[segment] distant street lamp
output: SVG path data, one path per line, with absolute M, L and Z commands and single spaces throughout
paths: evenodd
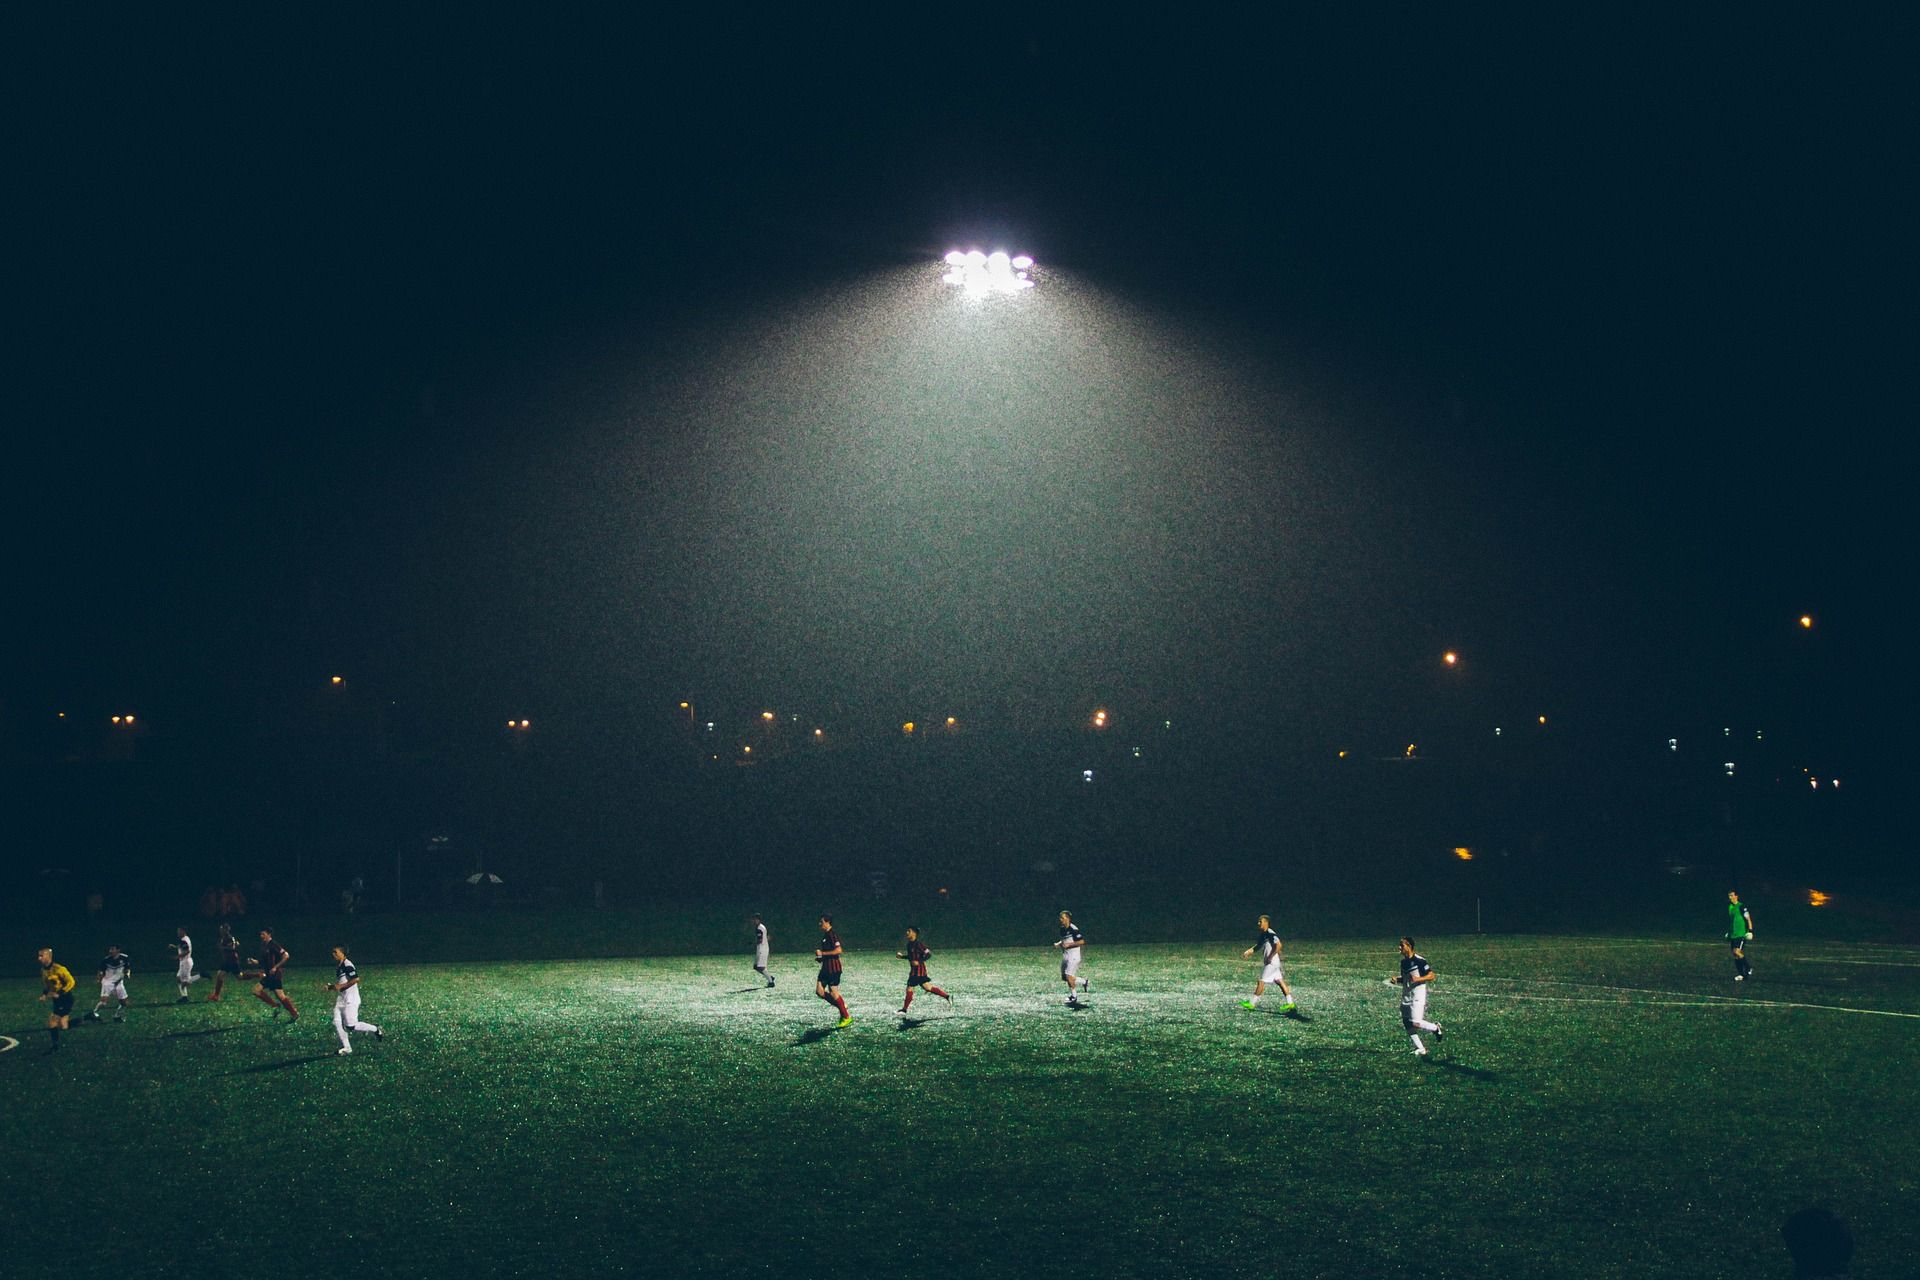
M 343 685 L 344 681 L 343 676 L 337 674 L 330 677 L 330 684 L 337 687 Z
M 1813 625 L 1813 620 L 1810 615 L 1803 614 L 1799 619 L 1799 625 L 1804 629 L 1810 630 Z
M 1096 708 L 1092 715 L 1091 724 L 1096 729 L 1104 729 L 1108 722 L 1108 712 L 1103 708 Z
M 1458 654 L 1453 651 L 1447 651 L 1443 656 L 1443 662 L 1450 667 L 1458 664 L 1459 658 Z
M 1033 287 L 1035 282 L 1028 276 L 1034 260 L 1026 255 L 1010 256 L 1004 251 L 984 253 L 976 249 L 964 252 L 956 249 L 945 255 L 944 261 L 950 269 L 943 277 L 943 282 L 960 287 L 967 296 L 977 298 L 995 294 L 1016 294 Z

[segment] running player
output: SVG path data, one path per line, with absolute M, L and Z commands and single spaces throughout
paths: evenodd
M 775 986 L 775 980 L 768 971 L 770 952 L 769 933 L 759 914 L 753 914 L 749 918 L 754 930 L 755 943 L 754 948 L 754 970 L 764 981 L 765 987 L 770 989 Z
M 1289 1014 L 1296 1012 L 1296 1006 L 1289 986 L 1285 979 L 1281 956 L 1283 944 L 1275 931 L 1271 928 L 1269 915 L 1260 915 L 1258 919 L 1258 933 L 1254 944 L 1243 952 L 1243 958 L 1252 958 L 1258 950 L 1262 960 L 1262 970 L 1251 999 L 1241 1001 L 1242 1008 L 1256 1009 L 1267 984 L 1278 985 L 1286 1002 L 1281 1007 L 1282 1012 Z
M 823 914 L 819 920 L 822 936 L 814 954 L 820 964 L 816 984 L 816 996 L 835 1006 L 841 1014 L 837 1026 L 846 1028 L 852 1020 L 848 1007 L 839 990 L 843 969 L 843 947 L 834 929 L 831 916 Z
M 177 960 L 176 978 L 178 989 L 177 1004 L 189 1003 L 189 987 L 193 982 L 202 980 L 202 975 L 194 974 L 194 966 L 192 941 L 185 927 L 181 926 L 176 928 L 176 941 L 172 944 Z
M 377 1041 L 383 1038 L 381 1029 L 376 1025 L 359 1021 L 359 1011 L 361 999 L 359 974 L 343 947 L 336 946 L 331 950 L 336 963 L 336 980 L 325 984 L 326 989 L 336 993 L 333 1015 L 333 1023 L 341 1046 L 337 1053 L 344 1056 L 354 1053 L 348 1032 L 371 1032 Z
M 1400 986 L 1402 991 L 1400 1008 L 1403 1026 L 1410 1038 L 1415 1056 L 1427 1056 L 1429 1052 L 1419 1036 L 1421 1031 L 1431 1031 L 1437 1044 L 1444 1040 L 1444 1034 L 1440 1025 L 1425 1018 L 1428 989 L 1435 976 L 1430 963 L 1416 951 L 1413 938 L 1404 936 L 1399 940 L 1400 972 L 1397 977 L 1388 977 L 1387 983 Z
M 118 1005 L 113 1018 L 116 1022 L 123 1021 L 129 1002 L 126 980 L 131 974 L 131 960 L 115 945 L 109 945 L 99 968 L 100 994 L 96 1007 L 85 1016 L 85 1021 L 100 1022 L 100 1010 L 116 1000 Z
M 249 963 L 262 966 L 253 993 L 256 997 L 274 1009 L 274 1017 L 278 1018 L 281 1007 L 289 1013 L 289 1024 L 299 1018 L 299 1012 L 284 988 L 284 970 L 291 958 L 286 949 L 276 942 L 270 929 L 263 929 L 258 932 L 263 954 L 262 958 L 250 958 Z
M 213 992 L 206 998 L 210 1002 L 221 1001 L 225 981 L 229 976 L 238 977 L 241 972 L 240 951 L 238 941 L 233 937 L 230 925 L 224 922 L 219 925 L 217 945 L 219 953 L 219 966 L 215 974 Z
M 53 1005 L 47 1023 L 51 1042 L 48 1053 L 56 1052 L 60 1046 L 60 1032 L 69 1028 L 69 1018 L 73 1006 L 76 981 L 69 970 L 55 962 L 50 948 L 41 948 L 36 955 L 42 970 L 43 993 L 39 1000 Z
M 1752 967 L 1745 955 L 1745 946 L 1753 937 L 1753 921 L 1749 910 L 1741 901 L 1737 891 L 1729 891 L 1728 898 L 1729 925 L 1727 936 L 1731 946 L 1735 970 L 1734 981 L 1739 982 L 1751 977 Z
M 951 1002 L 950 994 L 938 987 L 931 984 L 926 966 L 932 952 L 920 939 L 918 930 L 916 926 L 907 928 L 905 936 L 906 951 L 896 953 L 897 958 L 908 960 L 910 967 L 904 1001 L 899 1013 L 907 1013 L 911 1004 L 916 986 L 922 987 L 929 993 Z
M 1090 979 L 1079 978 L 1077 974 L 1085 941 L 1084 936 L 1074 923 L 1069 911 L 1063 910 L 1059 913 L 1060 939 L 1051 945 L 1061 951 L 1061 975 L 1068 988 L 1066 1003 L 1069 1007 L 1079 1007 L 1078 993 L 1082 991 L 1091 992 Z

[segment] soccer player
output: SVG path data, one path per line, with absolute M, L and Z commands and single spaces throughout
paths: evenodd
M 56 1052 L 60 1046 L 60 1032 L 69 1028 L 69 1018 L 73 1006 L 76 981 L 69 970 L 54 962 L 51 948 L 41 948 L 36 955 L 42 970 L 43 992 L 39 1000 L 53 1004 L 47 1023 L 51 1042 L 48 1053 Z
M 1734 981 L 1740 982 L 1751 976 L 1752 967 L 1745 955 L 1745 946 L 1753 937 L 1753 921 L 1749 910 L 1741 901 L 1737 891 L 1728 891 L 1729 924 L 1727 937 L 1731 945 L 1735 971 Z
M 1421 1031 L 1431 1032 L 1437 1044 L 1445 1038 L 1440 1024 L 1425 1019 L 1428 989 L 1435 976 L 1430 963 L 1416 951 L 1413 938 L 1404 936 L 1399 940 L 1400 972 L 1397 977 L 1389 977 L 1386 982 L 1402 987 L 1400 1008 L 1403 1026 L 1410 1038 L 1415 1056 L 1427 1057 L 1428 1051 L 1420 1036 Z
M 951 1002 L 950 994 L 938 987 L 931 984 L 926 965 L 932 951 L 920 940 L 918 928 L 914 926 L 907 929 L 905 936 L 906 951 L 896 953 L 897 958 L 908 960 L 910 967 L 904 1001 L 899 1013 L 908 1013 L 916 986 L 922 987 L 929 993 Z
M 1243 958 L 1251 958 L 1259 951 L 1263 967 L 1251 1000 L 1241 1000 L 1241 1006 L 1250 1010 L 1256 1009 L 1267 984 L 1277 985 L 1285 998 L 1282 1013 L 1292 1013 L 1297 1010 L 1290 988 L 1285 978 L 1281 959 L 1282 943 L 1277 934 L 1271 927 L 1269 915 L 1260 915 L 1258 919 L 1258 933 L 1254 944 L 1243 952 Z
M 839 991 L 843 968 L 843 947 L 835 932 L 831 916 L 823 914 L 819 920 L 822 936 L 814 954 L 820 965 L 816 983 L 816 996 L 835 1006 L 840 1014 L 837 1027 L 845 1027 L 851 1024 L 852 1019 L 847 1005 Z
M 281 1007 L 289 1013 L 289 1024 L 299 1018 L 299 1012 L 284 988 L 284 969 L 291 959 L 290 954 L 276 942 L 271 929 L 261 929 L 259 935 L 263 958 L 250 958 L 249 963 L 262 966 L 253 993 L 256 997 L 274 1009 L 274 1017 L 278 1017 Z
M 371 1032 L 377 1041 L 383 1038 L 381 1029 L 376 1025 L 359 1021 L 359 1012 L 361 999 L 359 974 L 343 947 L 335 946 L 331 951 L 336 963 L 336 980 L 325 984 L 326 989 L 336 993 L 333 1015 L 333 1023 L 341 1046 L 337 1053 L 344 1056 L 354 1053 L 348 1032 Z
M 764 980 L 765 987 L 771 990 L 775 985 L 775 980 L 768 970 L 770 952 L 769 933 L 760 915 L 754 914 L 749 917 L 754 929 L 755 942 L 754 953 L 754 969 Z
M 194 973 L 192 941 L 185 927 L 181 926 L 176 928 L 176 941 L 172 944 L 177 960 L 176 978 L 178 989 L 177 1004 L 189 1003 L 189 987 L 193 982 L 201 980 L 202 976 Z
M 1052 946 L 1061 951 L 1061 975 L 1068 988 L 1066 1003 L 1069 1007 L 1079 1007 L 1078 994 L 1082 990 L 1090 993 L 1090 979 L 1079 978 L 1077 974 L 1085 941 L 1084 936 L 1074 923 L 1070 911 L 1062 910 L 1059 914 L 1060 937 Z
M 233 937 L 230 925 L 224 922 L 219 925 L 217 945 L 220 957 L 219 965 L 214 978 L 214 990 L 207 998 L 209 1002 L 221 1001 L 225 981 L 228 976 L 238 977 L 241 972 L 241 966 L 238 941 Z
M 114 1014 L 114 1022 L 123 1021 L 126 1009 L 130 1003 L 125 981 L 131 974 L 131 960 L 115 945 L 109 945 L 99 968 L 100 994 L 96 1007 L 85 1016 L 85 1021 L 100 1022 L 100 1010 L 116 999 L 119 1005 Z

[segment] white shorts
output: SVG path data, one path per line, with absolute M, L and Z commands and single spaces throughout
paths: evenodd
M 336 993 L 335 1009 L 348 1023 L 357 1022 L 361 999 L 358 985 Z
M 110 999 L 124 1001 L 129 999 L 126 987 L 123 979 L 109 981 L 102 981 L 100 989 L 100 999 L 104 1001 Z
M 191 980 L 193 972 L 193 961 L 191 955 L 180 957 L 177 967 L 177 979 L 179 983 L 185 984 Z
M 756 948 L 754 959 L 754 967 L 759 970 L 763 970 L 768 966 L 770 952 L 766 947 Z
M 1283 966 L 1278 959 L 1267 961 L 1262 970 L 1259 981 L 1264 984 L 1276 984 L 1284 982 Z
M 1082 952 L 1080 948 L 1063 949 L 1061 965 L 1061 972 L 1063 977 L 1073 977 L 1076 973 L 1081 961 Z
M 1428 988 L 1426 983 L 1406 989 L 1402 999 L 1402 1014 L 1404 1019 L 1414 1022 L 1427 1021 L 1425 1017 L 1428 993 Z

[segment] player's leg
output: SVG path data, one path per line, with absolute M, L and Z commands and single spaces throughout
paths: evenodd
M 288 1012 L 290 1021 L 298 1020 L 300 1014 L 289 993 L 282 987 L 277 993 L 280 1005 Z
M 902 1006 L 898 1012 L 905 1013 L 909 1011 L 914 995 L 914 986 L 910 982 L 906 987 Z
M 224 971 L 217 971 L 214 977 L 214 988 L 207 998 L 209 1002 L 217 1002 L 221 1000 L 226 975 Z
M 332 1021 L 340 1046 L 337 1052 L 341 1055 L 347 1055 L 353 1052 L 348 1030 L 349 1020 L 346 1002 L 343 997 L 337 997 L 332 1014 Z
M 253 995 L 262 1002 L 274 1009 L 277 1015 L 279 1008 L 279 1000 L 262 981 L 253 987 Z
M 951 995 L 941 988 L 929 982 L 924 986 L 927 993 L 937 996 L 950 1003 L 951 999 Z
M 851 1017 L 850 1011 L 840 992 L 837 981 L 829 987 L 831 1001 L 836 1007 L 840 1014 L 840 1021 L 842 1025 L 850 1023 Z

